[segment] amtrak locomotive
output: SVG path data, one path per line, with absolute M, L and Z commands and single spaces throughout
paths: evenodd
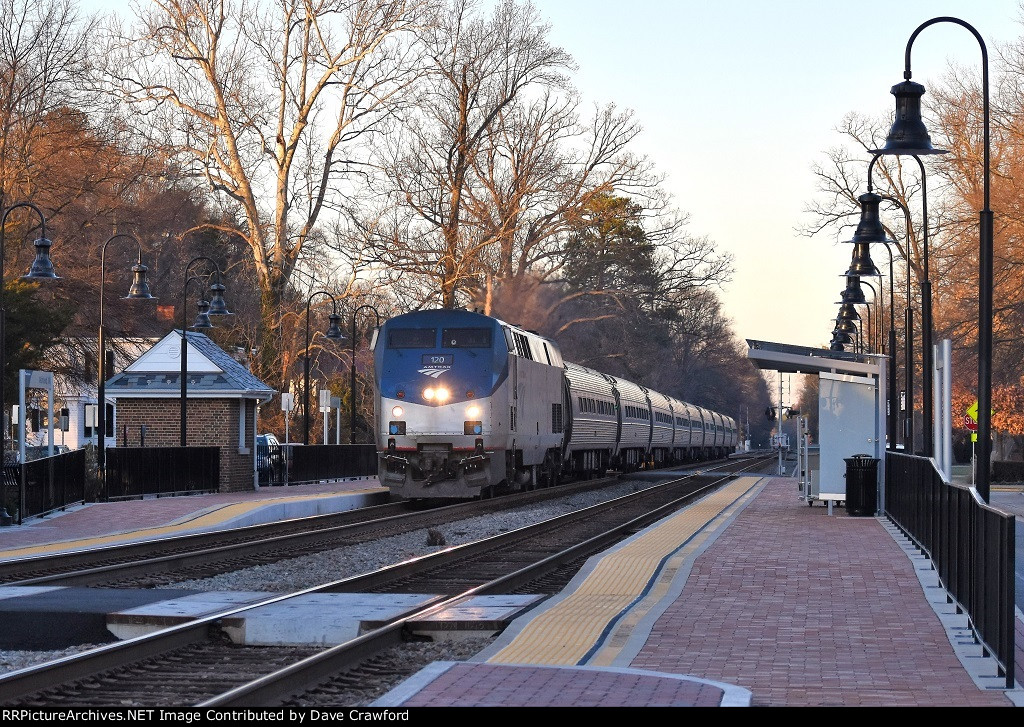
M 625 471 L 725 456 L 737 447 L 739 433 L 734 419 L 678 400 L 629 381 L 564 361 L 554 341 L 488 316 L 458 309 L 411 312 L 388 320 L 379 331 L 374 347 L 376 424 L 380 482 L 402 499 L 470 499 L 493 494 L 496 490 L 523 490 L 557 483 L 560 477 L 590 476 L 614 469 Z

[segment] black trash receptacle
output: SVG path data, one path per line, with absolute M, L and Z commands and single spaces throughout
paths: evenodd
M 877 509 L 877 471 L 879 460 L 867 454 L 858 454 L 844 459 L 846 466 L 846 509 L 848 514 L 852 516 L 873 516 Z

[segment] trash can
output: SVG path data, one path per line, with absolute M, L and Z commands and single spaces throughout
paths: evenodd
M 872 457 L 867 454 L 857 454 L 845 459 L 846 467 L 846 509 L 849 516 L 874 516 L 877 509 L 877 475 L 879 459 Z

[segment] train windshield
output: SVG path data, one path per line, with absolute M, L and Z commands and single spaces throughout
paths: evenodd
M 393 328 L 388 331 L 388 348 L 394 349 L 413 348 L 434 348 L 436 344 L 436 328 Z
M 490 348 L 492 344 L 492 328 L 447 328 L 442 330 L 442 348 Z

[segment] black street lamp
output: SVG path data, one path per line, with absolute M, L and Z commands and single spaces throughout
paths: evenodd
M 889 358 L 888 396 L 887 429 L 889 448 L 895 450 L 897 442 L 897 385 L 896 340 L 894 310 L 894 291 L 895 287 L 894 270 L 894 260 L 889 241 L 880 241 L 884 246 L 889 256 L 889 322 L 887 351 Z
M 350 443 L 355 444 L 356 417 L 357 407 L 356 384 L 356 360 L 355 356 L 356 334 L 356 322 L 357 314 L 362 310 L 367 309 L 373 311 L 376 318 L 376 327 L 380 328 L 380 314 L 374 306 L 365 304 L 358 307 L 353 311 L 351 325 L 351 362 L 350 383 L 351 399 L 350 432 Z
M 40 237 L 34 241 L 36 255 L 28 273 L 21 278 L 35 280 L 58 279 L 48 253 L 52 243 L 46 236 L 46 219 L 37 206 L 29 202 L 18 202 L 7 208 L 0 219 L 0 286 L 3 286 L 4 272 L 3 267 L 5 251 L 5 235 L 7 218 L 14 209 L 28 208 L 34 211 L 40 218 Z M 5 376 L 0 375 L 0 437 L 0 459 L 5 455 L 6 421 L 6 407 L 3 394 Z M 5 323 L 5 309 L 0 303 L 0 374 L 6 374 Z M 0 499 L 0 514 L 6 522 L 9 518 L 2 499 Z M 24 508 L 24 502 L 19 505 L 18 518 L 20 524 Z M 24 487 L 19 498 L 24 499 Z
M 905 370 L 908 412 L 905 419 L 904 436 L 904 445 L 913 453 L 913 316 L 911 302 L 911 265 L 909 257 L 912 223 L 910 211 L 901 201 L 894 197 L 882 195 L 882 199 L 889 201 L 903 211 L 905 219 L 905 234 L 904 257 L 906 272 L 905 342 Z M 895 373 L 895 350 L 896 346 L 893 314 L 894 310 L 893 297 L 894 286 L 893 263 L 894 258 L 890 245 L 896 241 L 882 241 L 889 253 L 890 271 L 890 331 L 889 335 L 892 365 Z M 895 409 L 896 384 L 894 375 L 891 380 L 890 393 L 891 409 Z M 871 187 L 871 168 L 878 157 L 876 156 L 869 167 L 868 181 L 869 191 Z
M 887 241 L 879 216 L 879 206 L 881 199 L 878 195 L 867 193 L 859 197 L 861 208 L 861 217 L 854 235 L 848 242 L 853 243 L 854 247 L 850 266 L 844 274 L 847 278 L 877 277 L 881 278 L 881 274 L 870 255 L 870 243 Z M 869 324 L 869 333 L 874 330 Z
M 877 154 L 869 165 L 868 176 L 868 192 L 858 198 L 861 208 L 861 218 L 852 241 L 855 245 L 853 259 L 846 275 L 876 275 L 881 276 L 870 257 L 869 250 L 870 244 L 876 243 L 884 245 L 889 256 L 889 313 L 890 320 L 888 342 L 888 350 L 891 371 L 888 382 L 888 398 L 889 402 L 888 423 L 888 438 L 891 447 L 895 447 L 896 429 L 896 346 L 894 316 L 894 268 L 893 256 L 890 244 L 895 244 L 895 240 L 889 238 L 880 220 L 879 205 L 884 198 L 892 201 L 904 209 L 907 219 L 907 234 L 909 240 L 910 220 L 909 211 L 895 198 L 883 196 L 872 193 L 871 171 L 878 158 Z M 907 269 L 908 280 L 907 285 L 909 310 L 909 263 Z
M 922 451 L 929 457 L 932 453 L 934 418 L 932 372 L 933 364 L 932 327 L 932 312 L 933 308 L 929 268 L 929 255 L 926 171 L 921 156 L 945 154 L 946 150 L 934 148 L 921 116 L 921 98 L 926 91 L 922 85 L 910 81 L 910 51 L 914 38 L 928 25 L 941 20 L 956 20 L 951 18 L 937 18 L 919 27 L 914 33 L 907 45 L 904 81 L 892 87 L 891 92 L 896 100 L 896 116 L 883 148 L 871 151 L 875 156 L 884 155 L 911 156 L 917 161 L 921 174 L 923 217 L 923 265 L 921 286 L 922 306 L 922 363 L 923 371 L 922 386 L 924 441 Z
M 837 351 L 845 351 L 845 345 L 854 344 L 854 353 L 856 349 L 854 336 L 857 332 L 857 322 L 861 318 L 852 305 L 844 304 L 836 318 L 832 332 L 832 338 L 830 342 L 830 350 Z
M 987 503 L 990 496 L 992 348 L 993 324 L 993 214 L 990 208 L 990 139 L 988 57 L 986 45 L 976 29 L 959 18 L 944 16 L 925 21 L 910 35 L 905 50 L 904 81 L 891 88 L 897 102 L 896 117 L 885 146 L 879 153 L 918 155 L 943 153 L 931 148 L 930 138 L 921 117 L 920 102 L 924 87 L 911 81 L 911 52 L 914 41 L 925 28 L 941 22 L 953 23 L 967 29 L 979 43 L 982 59 L 983 126 L 983 208 L 979 214 L 979 302 L 978 335 L 978 460 L 981 464 L 977 469 L 976 488 L 980 497 Z M 929 320 L 921 322 L 929 338 L 925 352 L 930 359 L 930 285 L 923 292 L 923 317 L 926 312 Z M 926 442 L 924 451 L 931 453 L 931 409 L 925 409 Z M 924 377 L 930 394 L 931 370 L 925 370 Z
M 182 296 L 182 317 L 180 359 L 180 447 L 187 447 L 187 328 L 186 324 L 187 292 L 189 284 L 194 281 L 202 283 L 212 277 L 214 282 L 209 285 L 212 300 L 201 299 L 198 303 L 199 314 L 191 327 L 199 329 L 206 329 L 214 326 L 209 316 L 214 315 L 222 316 L 231 314 L 226 305 L 223 296 L 225 288 L 221 281 L 222 275 L 218 264 L 209 257 L 199 256 L 189 261 L 185 268 Z M 189 271 L 192 265 L 201 261 L 209 263 L 214 269 L 213 273 L 189 277 Z
M 142 264 L 142 245 L 135 237 L 129 234 L 118 233 L 108 238 L 101 247 L 101 269 L 99 315 L 98 346 L 97 449 L 97 458 L 98 472 L 104 501 L 108 496 L 105 477 L 106 422 L 105 381 L 107 377 L 104 319 L 105 255 L 106 247 L 113 241 L 120 239 L 129 239 L 135 242 L 138 247 L 138 263 L 132 267 L 134 278 L 128 294 L 122 299 L 127 300 L 138 299 L 153 300 L 157 299 L 151 294 L 146 275 L 148 268 Z
M 328 339 L 337 340 L 345 340 L 339 325 L 342 317 L 337 312 L 337 302 L 333 295 L 325 291 L 316 291 L 308 297 L 306 307 L 305 332 L 304 367 L 304 384 L 303 388 L 304 404 L 304 444 L 309 446 L 309 412 L 310 408 L 309 393 L 309 373 L 310 369 L 309 362 L 310 336 L 310 306 L 314 297 L 321 295 L 329 297 L 332 302 L 332 312 L 329 317 L 330 325 L 325 335 Z
M 910 451 L 914 451 L 913 420 L 914 390 L 913 319 L 911 300 L 911 276 L 910 247 L 912 220 L 909 209 L 897 198 L 886 195 L 873 195 L 872 171 L 880 155 L 876 154 L 869 163 L 867 179 L 868 194 L 860 198 L 862 209 L 862 222 L 865 216 L 864 203 L 868 201 L 877 208 L 876 201 L 887 200 L 901 209 L 905 218 L 905 244 L 903 257 L 906 264 L 905 350 L 905 369 L 907 400 L 907 414 L 904 421 L 904 442 Z M 894 281 L 893 263 L 894 259 L 890 245 L 897 243 L 888 237 L 878 215 L 874 213 L 877 224 L 873 231 L 865 230 L 864 239 L 884 245 L 889 255 L 890 299 L 890 318 L 889 341 L 890 360 L 893 373 L 889 380 L 890 428 L 895 432 L 896 388 L 896 344 L 894 324 Z M 925 266 L 927 266 L 927 203 L 925 190 L 924 169 L 921 165 L 925 220 L 924 231 Z M 922 285 L 922 301 L 927 300 L 930 309 L 930 281 Z M 920 165 L 920 159 L 915 157 Z M 930 387 L 927 393 L 930 397 Z
M 854 344 L 854 353 L 859 352 L 856 342 L 860 337 L 860 330 L 857 324 L 854 320 L 848 319 L 837 318 L 833 334 L 833 342 L 837 342 L 845 344 Z M 855 340 L 854 336 L 858 337 Z

